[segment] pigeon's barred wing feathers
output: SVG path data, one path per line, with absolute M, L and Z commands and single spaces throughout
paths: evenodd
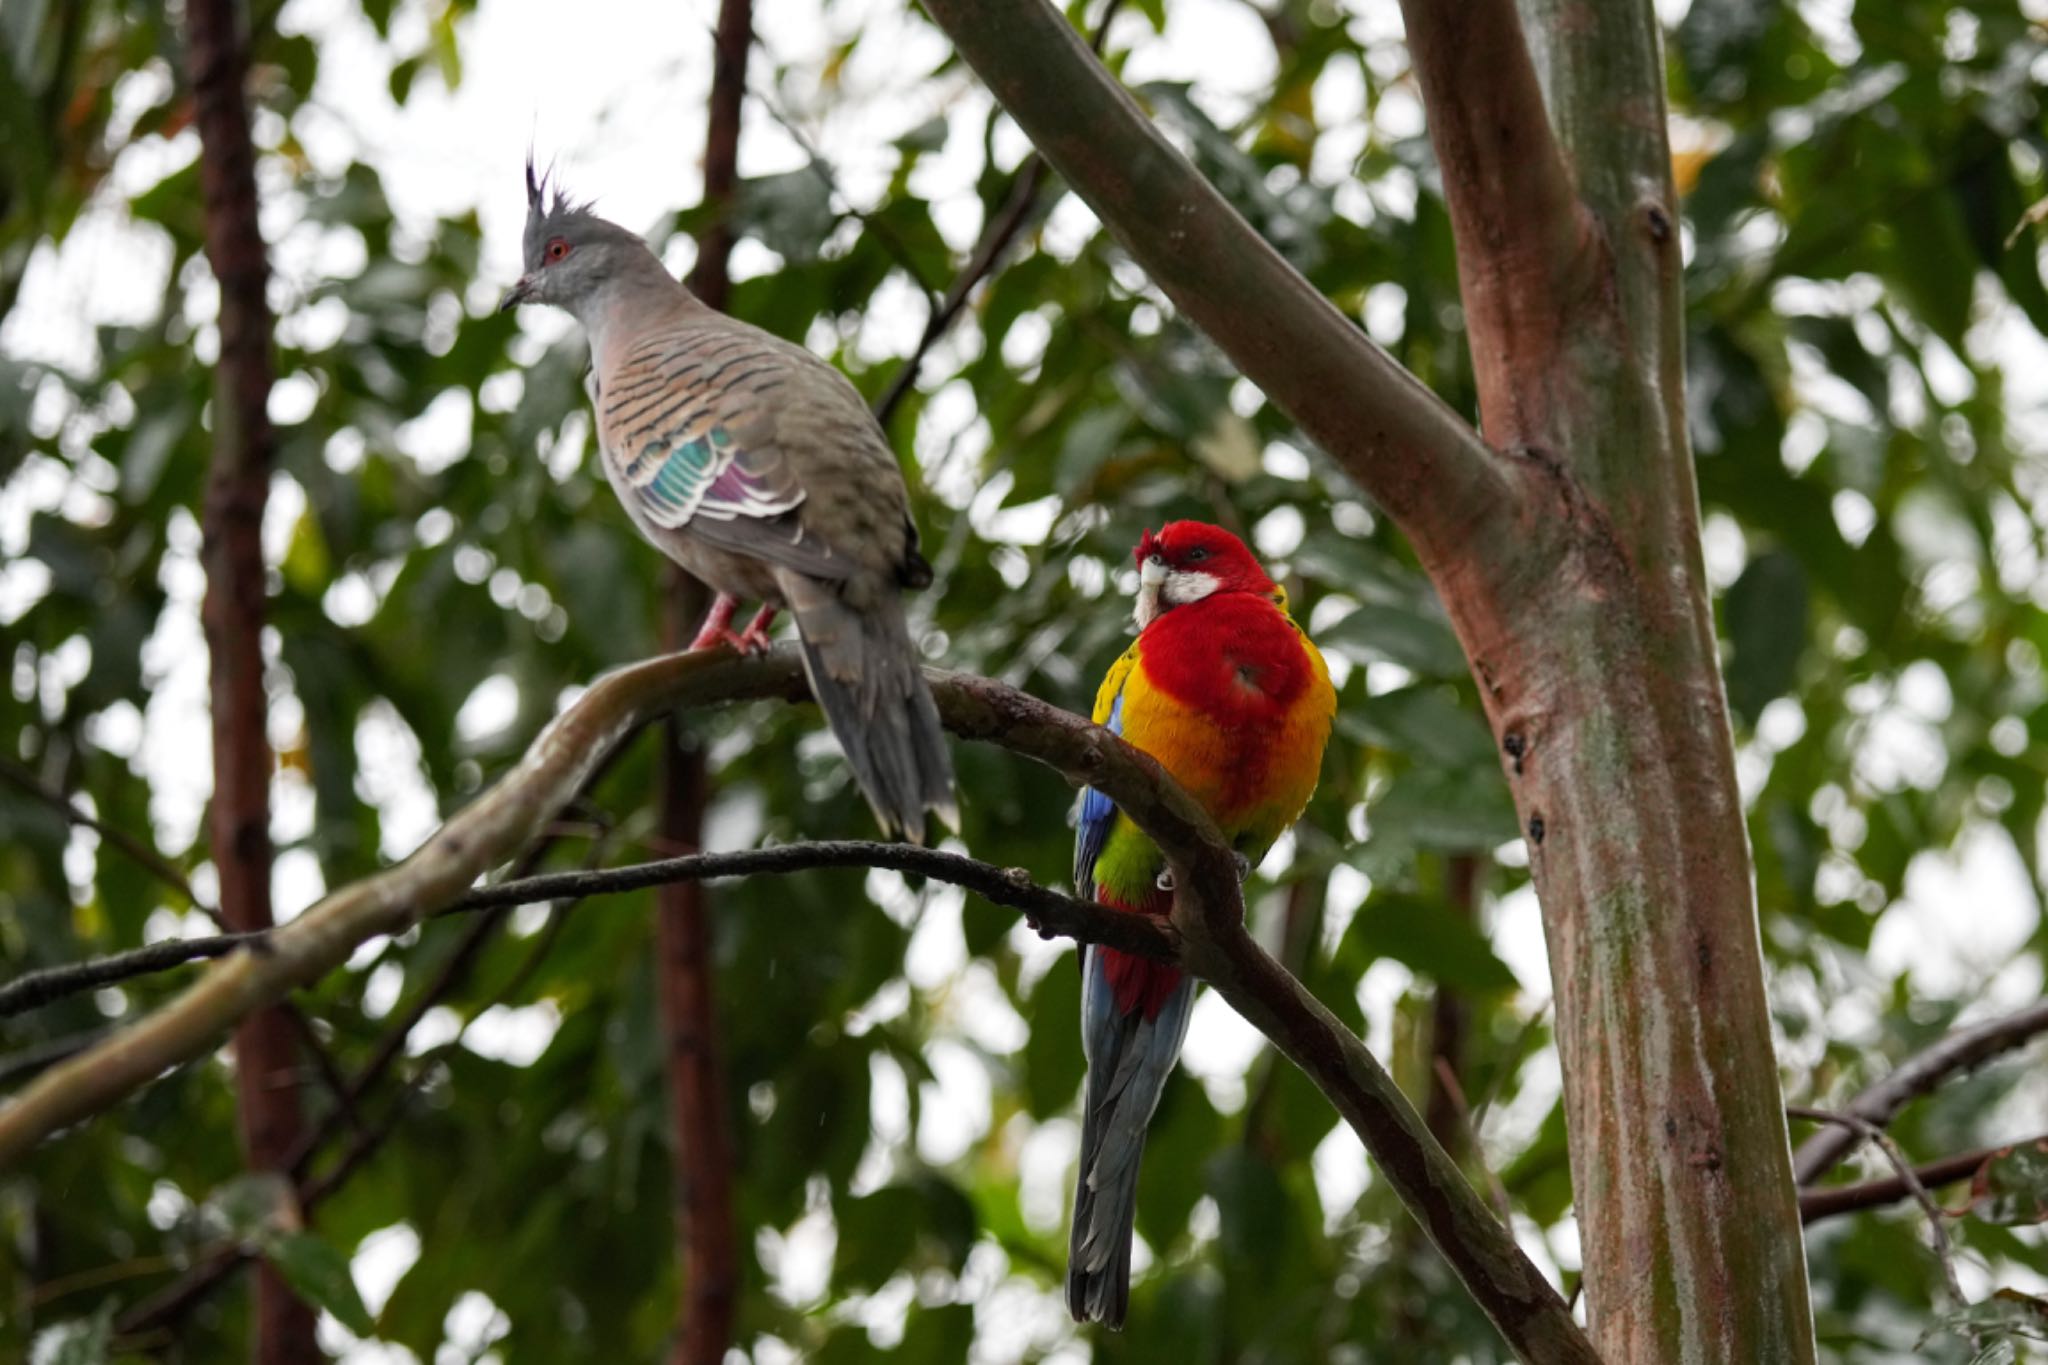
M 614 369 L 598 401 L 601 445 L 647 520 L 662 529 L 682 529 L 726 549 L 753 554 L 826 579 L 844 578 L 852 567 L 816 537 L 807 537 L 795 512 L 806 496 L 796 470 L 776 438 L 776 413 L 792 378 L 790 359 L 767 338 L 735 327 L 695 327 L 658 330 L 639 340 Z

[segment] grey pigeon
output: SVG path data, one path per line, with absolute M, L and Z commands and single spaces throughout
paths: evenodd
M 706 306 L 673 278 L 642 239 L 550 189 L 528 163 L 525 272 L 501 305 L 552 304 L 573 314 L 587 334 L 593 362 L 590 387 L 605 474 L 639 530 L 656 547 L 720 594 L 691 648 L 729 644 L 746 653 L 767 648 L 768 622 L 785 606 L 795 618 L 810 684 L 883 830 L 922 843 L 927 809 L 957 827 L 955 786 L 940 721 L 905 623 L 900 593 L 929 585 L 898 459 L 858 393 L 841 372 L 804 349 Z M 741 599 L 764 604 L 743 633 L 729 627 Z

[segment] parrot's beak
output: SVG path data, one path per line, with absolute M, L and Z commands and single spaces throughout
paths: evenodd
M 522 276 L 506 293 L 501 301 L 497 311 L 504 312 L 528 301 L 533 287 L 533 280 L 531 276 Z
M 1155 588 L 1164 583 L 1170 574 L 1162 557 L 1155 554 L 1144 559 L 1140 565 L 1140 580 L 1142 587 Z

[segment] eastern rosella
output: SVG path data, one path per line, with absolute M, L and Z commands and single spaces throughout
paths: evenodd
M 746 652 L 767 647 L 766 627 L 780 606 L 793 611 L 811 686 L 881 826 L 921 842 L 927 809 L 956 824 L 953 778 L 940 721 L 906 625 L 899 592 L 930 584 L 897 458 L 857 391 L 839 371 L 807 350 L 707 307 L 675 280 L 640 238 L 538 182 L 529 162 L 524 274 L 502 304 L 549 303 L 573 313 L 589 336 L 593 369 L 590 387 L 604 472 L 643 537 L 720 594 L 692 648 L 728 643 Z M 729 625 L 741 597 L 764 603 L 751 625 L 735 636 Z
M 1156 759 L 1208 811 L 1250 870 L 1302 812 L 1316 784 L 1336 707 L 1322 655 L 1288 614 L 1286 597 L 1239 538 L 1213 525 L 1182 521 L 1144 535 L 1139 545 L 1138 638 L 1109 671 L 1097 695 L 1093 718 Z M 1186 1036 L 1195 983 L 1176 968 L 1089 945 L 1083 952 L 1082 1042 L 1087 1059 L 1082 1140 L 1067 1282 L 1067 1303 L 1075 1319 L 1120 1327 L 1126 1314 L 1136 1189 L 1145 1131 Z M 1089 788 L 1082 795 L 1074 870 L 1077 893 L 1120 910 L 1164 916 L 1173 898 L 1164 855 L 1107 798 Z

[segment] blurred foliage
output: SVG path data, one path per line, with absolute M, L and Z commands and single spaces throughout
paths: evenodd
M 2011 962 L 1967 954 L 1973 905 L 1907 906 L 1908 873 L 1958 852 L 2020 869 L 1998 922 L 2037 925 L 2048 711 L 2043 705 L 2044 241 L 2022 218 L 2048 191 L 2048 33 L 2010 4 L 1692 2 L 1668 46 L 1690 273 L 1689 401 L 1788 1090 L 1827 1102 L 1929 1042 L 1988 990 L 2039 985 L 2048 932 L 2035 927 Z M 1303 1079 L 1268 1055 L 1174 1079 L 1153 1129 L 1138 1219 L 1150 1256 L 1123 1336 L 1074 1336 L 1057 1302 L 1080 1064 L 1072 967 L 999 913 L 888 875 L 722 884 L 714 897 L 744 1274 L 740 1343 L 757 1359 L 1042 1360 L 1330 1361 L 1503 1359 L 1499 1344 Z M 893 422 L 940 582 L 920 602 L 931 653 L 1081 710 L 1128 632 L 1124 558 L 1142 526 L 1191 515 L 1242 528 L 1276 561 L 1343 677 L 1339 736 L 1301 832 L 1252 887 L 1259 928 L 1348 1023 L 1370 1029 L 1419 1098 L 1439 985 L 1471 1010 L 1459 1075 L 1520 1226 L 1570 1270 L 1570 1190 L 1545 1002 L 1490 931 L 1447 910 L 1446 858 L 1489 852 L 1489 906 L 1527 904 L 1526 875 L 1491 742 L 1442 614 L 1399 538 L 1159 297 L 1072 202 L 1036 219 Z M 398 213 L 376 168 L 313 155 L 322 48 L 257 0 L 254 82 L 281 319 L 270 612 L 281 892 L 342 884 L 386 862 L 511 763 L 571 687 L 654 648 L 658 569 L 588 463 L 579 341 L 545 342 L 492 310 L 477 219 Z M 214 332 L 179 35 L 153 3 L 11 1 L 0 13 L 0 596 L 5 754 L 211 886 L 199 831 L 197 542 Z M 339 1256 L 410 1266 L 371 1306 L 377 1337 L 420 1360 L 653 1359 L 675 1302 L 666 1123 L 646 895 L 510 920 L 417 1031 L 405 1061 L 362 1105 L 394 1134 L 296 1233 L 257 1237 L 347 1317 Z M 1391 6 L 1280 0 L 1262 12 L 1273 79 L 1258 99 L 1155 79 L 1143 98 L 1261 231 L 1452 404 L 1473 411 L 1450 237 Z M 0 1181 L 0 1356 L 100 1360 L 113 1318 L 226 1236 L 219 1192 L 238 1178 L 231 1100 L 220 1058 L 176 1072 Z M 876 395 L 902 360 L 865 321 L 951 279 L 971 244 L 937 225 L 1001 212 L 1012 178 L 985 100 L 905 129 L 860 216 L 822 165 L 748 181 L 736 313 L 828 352 Z M 2030 1298 L 2048 1269 L 2038 1228 L 1955 1224 L 1983 1302 L 1952 1318 L 1913 1209 L 1825 1222 L 1809 1238 L 1827 1360 L 1958 1360 L 2025 1340 Z M 204 927 L 181 894 L 16 788 L 0 786 L 0 970 L 11 973 Z M 715 843 L 869 835 L 867 817 L 808 711 L 747 707 L 691 721 L 718 772 Z M 348 1070 L 445 967 L 465 927 L 437 923 L 364 952 L 299 1002 Z M 969 849 L 1058 883 L 1068 862 L 1067 791 L 1043 772 L 980 747 L 959 751 Z M 52 359 L 30 285 L 91 230 L 121 233 L 146 283 L 74 362 Z M 2047 1128 L 2040 1080 L 2009 1060 L 1909 1109 L 1895 1131 L 1922 1158 Z M 368 0 L 361 7 L 397 106 L 460 79 L 468 6 Z M 646 738 L 594 790 L 555 859 L 644 856 L 656 754 Z M 152 1007 L 182 980 L 167 975 L 0 1023 L 11 1086 L 46 1052 Z M 247 1300 L 233 1280 L 178 1325 L 172 1359 L 238 1355 Z M 1973 973 L 1929 991 L 1896 944 L 1946 917 Z M 1113 32 L 1113 61 L 1156 43 L 1179 4 L 1138 4 Z M 829 0 L 819 20 L 845 40 L 825 69 L 767 73 L 827 91 L 863 33 Z M 941 205 L 925 198 L 939 151 L 980 167 Z M 314 1120 L 351 1128 L 309 1073 Z

